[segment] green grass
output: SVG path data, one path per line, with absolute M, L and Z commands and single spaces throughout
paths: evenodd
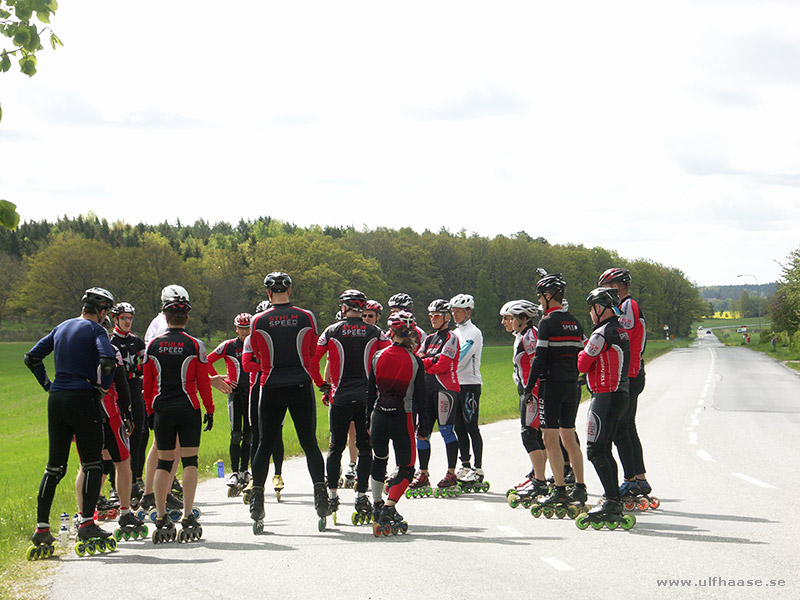
M 46 424 L 47 395 L 23 364 L 22 358 L 32 343 L 0 343 L 0 462 L 2 469 L 0 482 L 0 581 L 11 580 L 20 576 L 20 561 L 36 520 L 36 495 L 47 460 L 48 444 Z M 518 417 L 518 400 L 512 378 L 511 345 L 484 347 L 482 364 L 483 386 L 481 402 L 481 423 Z M 228 465 L 229 428 L 227 420 L 226 397 L 215 389 L 214 396 L 218 416 L 213 431 L 203 434 L 199 455 L 201 477 L 214 477 L 216 472 L 215 463 L 220 458 Z M 74 482 L 79 462 L 73 446 L 67 475 L 58 488 L 51 515 L 51 522 L 55 524 L 61 512 L 76 513 Z M 298 455 L 301 451 L 289 414 L 283 431 L 287 456 Z M 646 361 L 677 346 L 685 346 L 689 341 L 648 341 Z M 328 414 L 319 403 L 317 436 L 324 453 L 328 445 Z M 52 359 L 46 362 L 49 374 L 54 375 Z M 214 365 L 223 368 L 221 362 Z M 0 597 L 4 595 L 0 586 Z

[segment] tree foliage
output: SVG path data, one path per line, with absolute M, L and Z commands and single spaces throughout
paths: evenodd
M 130 302 L 138 309 L 134 330 L 143 330 L 159 308 L 159 291 L 165 285 L 178 282 L 189 290 L 192 300 L 192 332 L 208 338 L 218 331 L 230 331 L 235 314 L 254 311 L 256 304 L 267 297 L 262 282 L 268 271 L 286 271 L 294 278 L 293 301 L 316 312 L 322 326 L 336 318 L 338 296 L 344 289 L 355 288 L 384 304 L 391 294 L 403 291 L 413 296 L 420 323 L 426 327 L 425 309 L 432 300 L 469 292 L 477 299 L 474 317 L 488 341 L 508 341 L 500 326 L 497 310 L 507 299 L 534 298 L 538 267 L 564 274 L 572 312 L 591 327 L 584 300 L 602 272 L 610 266 L 628 267 L 633 274 L 632 292 L 644 310 L 651 334 L 661 335 L 665 323 L 677 335 L 687 335 L 692 322 L 707 311 L 707 305 L 681 271 L 648 260 L 626 261 L 610 250 L 579 245 L 551 245 L 544 239 L 521 232 L 512 236 L 483 237 L 475 234 L 410 230 L 299 227 L 265 217 L 232 225 L 199 220 L 192 225 L 110 223 L 93 215 L 48 222 L 22 222 L 15 231 L 0 230 L 0 257 L 21 267 L 2 314 L 26 315 L 54 323 L 75 314 L 84 289 L 98 285 L 110 289 L 117 299 Z
M 769 311 L 773 330 L 777 332 L 785 332 L 790 336 L 800 330 L 800 249 L 792 252 L 789 256 L 786 264 L 782 265 L 782 278 L 779 280 L 777 290 L 769 307 Z

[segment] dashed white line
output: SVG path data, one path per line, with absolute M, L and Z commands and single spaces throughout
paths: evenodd
M 697 444 L 697 441 L 698 435 L 696 432 L 692 432 L 689 434 L 689 438 L 688 443 L 693 445 Z
M 747 482 L 762 488 L 773 489 L 778 489 L 772 485 L 751 477 L 740 473 L 732 473 L 732 475 Z
M 554 557 L 540 557 L 542 561 L 546 563 L 558 571 L 574 571 L 575 569 L 566 563 Z
M 714 460 L 708 453 L 703 450 L 697 450 L 697 455 L 702 459 L 706 461 L 714 462 Z
M 699 420 L 697 418 L 693 418 L 691 421 L 691 425 L 693 426 L 697 426 L 699 424 Z

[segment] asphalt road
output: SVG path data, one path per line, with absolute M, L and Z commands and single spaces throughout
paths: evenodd
M 450 499 L 404 499 L 398 507 L 410 525 L 409 535 L 375 539 L 369 526 L 350 525 L 354 492 L 342 489 L 341 523 L 319 533 L 304 459 L 288 460 L 283 470 L 287 487 L 280 504 L 269 494 L 264 535 L 254 537 L 247 511 L 240 498 L 228 499 L 223 479 L 202 483 L 198 493 L 205 539 L 189 545 L 175 543 L 157 546 L 143 540 L 121 543 L 118 552 L 79 559 L 72 553 L 63 554 L 49 597 L 54 600 L 82 597 L 133 599 L 174 597 L 192 599 L 284 597 L 345 598 L 489 598 L 493 597 L 672 598 L 797 598 L 800 594 L 796 563 L 798 528 L 793 505 L 800 489 L 793 471 L 800 458 L 797 436 L 800 419 L 800 377 L 770 359 L 745 349 L 722 347 L 712 335 L 703 335 L 692 348 L 675 350 L 647 365 L 647 385 L 641 397 L 637 423 L 644 446 L 649 479 L 662 504 L 659 509 L 637 514 L 638 522 L 632 531 L 578 530 L 572 520 L 533 518 L 528 510 L 508 508 L 504 491 L 519 481 L 529 467 L 514 420 L 481 427 L 486 447 L 484 465 L 491 492 Z M 437 481 L 445 469 L 442 441 L 434 437 L 432 467 Z M 602 488 L 587 464 L 587 483 L 594 500 Z M 583 433 L 586 405 L 580 411 L 578 431 Z M 509 375 L 509 403 L 515 401 Z

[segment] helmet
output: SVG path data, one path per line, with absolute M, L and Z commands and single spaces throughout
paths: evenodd
M 106 315 L 101 323 L 100 323 L 102 327 L 108 330 L 109 330 L 113 327 L 113 323 L 107 313 Z
M 512 300 L 507 302 L 500 308 L 499 314 L 502 316 L 511 316 L 512 314 L 509 309 L 512 306 L 517 302 L 516 300 Z
M 612 282 L 616 282 L 625 285 L 629 284 L 632 280 L 629 269 L 617 268 L 610 268 L 603 272 L 598 281 L 598 286 L 606 286 Z
M 340 296 L 339 299 L 341 305 L 345 305 L 349 309 L 359 311 L 363 311 L 366 305 L 367 301 L 366 295 L 361 291 L 353 289 L 345 290 Z
M 519 300 L 513 301 L 507 309 L 509 315 L 516 317 L 523 315 L 527 316 L 530 319 L 539 315 L 540 313 L 538 305 L 528 300 L 521 299 Z
M 569 303 L 567 299 L 565 298 L 564 298 L 561 303 L 563 309 L 567 311 L 569 310 Z
M 559 292 L 563 292 L 567 285 L 560 273 L 555 274 L 550 274 L 543 277 L 537 282 L 536 289 L 538 296 L 546 293 L 551 294 Z
M 235 317 L 233 322 L 236 327 L 250 327 L 251 323 L 252 315 L 249 313 L 241 313 Z
M 271 307 L 271 302 L 270 304 L 269 300 L 264 300 L 259 303 L 256 307 L 255 312 L 256 314 L 262 312 L 266 311 L 267 309 Z
M 272 272 L 267 275 L 264 280 L 264 285 L 267 289 L 277 293 L 281 293 L 285 292 L 292 287 L 292 280 L 290 276 L 283 272 Z
M 612 308 L 618 306 L 620 302 L 618 291 L 615 288 L 599 287 L 590 292 L 586 300 L 587 304 L 591 306 L 596 305 L 600 305 L 608 308 Z
M 367 300 L 364 310 L 371 310 L 376 312 L 381 313 L 384 307 L 378 302 L 374 300 Z
M 97 310 L 108 310 L 112 308 L 114 304 L 114 296 L 104 288 L 94 287 L 86 290 L 82 298 L 83 305 L 88 308 L 93 308 Z
M 400 310 L 409 311 L 413 308 L 413 300 L 408 294 L 404 293 L 398 293 L 389 298 L 388 303 L 391 308 L 399 308 Z
M 181 286 L 173 284 L 169 285 L 162 289 L 161 295 L 162 307 L 162 311 L 171 312 L 181 312 L 188 313 L 191 309 L 188 292 Z
M 135 314 L 135 309 L 130 303 L 124 302 L 119 302 L 111 309 L 111 313 L 116 316 L 126 313 Z
M 390 329 L 402 337 L 409 336 L 415 329 L 416 323 L 414 315 L 407 311 L 399 311 L 389 316 L 387 322 Z
M 465 309 L 474 309 L 474 296 L 467 294 L 459 294 L 450 299 L 450 306 Z
M 450 304 L 447 300 L 441 299 L 436 299 L 429 304 L 428 309 L 428 313 L 449 313 L 451 308 Z

